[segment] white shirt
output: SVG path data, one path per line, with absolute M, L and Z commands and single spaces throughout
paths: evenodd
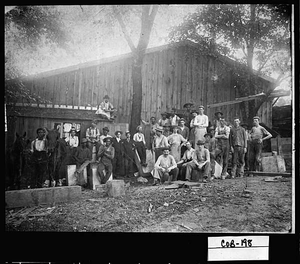
M 144 134 L 138 132 L 134 134 L 133 139 L 134 141 L 139 142 L 144 142 L 142 143 L 146 144 L 144 136 Z
M 65 141 L 69 143 L 70 147 L 78 147 L 79 143 L 78 137 L 76 136 L 73 137 L 71 136 L 68 137 L 67 138 L 66 136 Z
M 38 139 L 34 139 L 36 140 L 32 141 L 31 146 L 31 152 L 35 151 L 34 150 L 34 148 L 38 151 L 43 151 L 47 150 L 45 148 L 45 139 L 40 140 Z
M 208 116 L 207 116 L 203 114 L 204 115 L 198 115 L 195 117 L 193 125 L 196 126 L 204 128 L 208 127 Z

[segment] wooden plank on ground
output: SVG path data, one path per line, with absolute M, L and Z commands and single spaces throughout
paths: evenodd
M 280 172 L 262 172 L 250 171 L 246 171 L 245 174 L 252 174 L 258 176 L 276 176 L 291 177 L 292 175 L 292 173 L 290 173 L 284 172 L 286 173 Z

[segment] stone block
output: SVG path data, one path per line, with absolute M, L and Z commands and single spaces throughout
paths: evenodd
M 75 173 L 76 169 L 76 165 L 67 165 L 67 185 L 69 186 L 73 186 L 77 184 L 77 179 Z
M 7 191 L 5 193 L 5 201 L 7 208 L 29 207 L 42 205 L 43 206 L 53 206 L 58 203 L 62 203 L 74 201 L 81 197 L 81 186 L 62 186 L 64 187 L 59 187 L 41 188 L 21 190 Z
M 125 194 L 125 182 L 122 180 L 111 180 L 106 183 L 107 189 L 107 193 L 109 197 L 116 197 L 121 196 Z
M 96 190 L 96 186 L 101 184 L 97 174 L 97 165 L 99 164 L 95 163 L 90 165 L 90 171 L 91 169 L 88 181 L 88 185 L 90 189 L 95 190 Z

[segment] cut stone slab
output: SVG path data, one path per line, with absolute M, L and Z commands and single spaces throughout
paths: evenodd
M 78 200 L 81 196 L 81 186 L 62 186 L 64 187 L 59 187 L 41 188 L 21 190 L 7 191 L 5 193 L 5 199 L 6 207 L 8 208 L 29 207 L 42 205 L 43 206 L 52 206 L 58 203 L 64 203 Z
M 125 182 L 122 180 L 111 180 L 106 183 L 107 189 L 107 193 L 109 197 L 116 197 L 120 196 L 125 195 Z
M 98 185 L 102 185 L 99 178 L 98 179 L 97 171 L 98 163 L 92 163 L 90 167 L 91 169 L 89 170 L 91 170 L 88 181 L 88 187 L 93 190 L 96 190 Z M 112 173 L 107 182 L 112 180 L 113 179 L 113 175 Z
M 75 170 L 76 172 L 76 165 L 67 165 L 67 185 L 69 186 L 80 185 L 82 186 L 86 184 L 87 182 L 87 168 L 84 168 L 82 172 L 76 177 Z

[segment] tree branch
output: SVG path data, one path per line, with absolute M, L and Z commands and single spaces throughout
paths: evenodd
M 124 23 L 122 17 L 120 13 L 115 6 L 112 6 L 115 16 L 118 21 L 123 33 L 126 40 L 130 48 L 133 53 L 136 51 L 136 48 L 133 43 L 128 32 Z
M 263 63 L 262 63 L 257 71 L 259 74 L 265 65 L 269 60 L 273 54 L 272 52 L 270 53 L 269 54 Z

